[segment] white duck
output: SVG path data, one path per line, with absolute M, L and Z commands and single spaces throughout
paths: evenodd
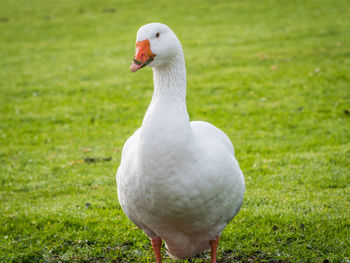
M 120 165 L 117 174 L 118 199 L 127 217 L 146 233 L 151 239 L 157 263 L 161 263 L 161 244 L 164 239 L 170 255 L 175 258 L 187 258 L 211 248 L 211 262 L 216 263 L 216 253 L 220 235 L 224 228 L 239 211 L 242 203 L 245 188 L 244 177 L 234 154 L 234 148 L 225 133 L 207 122 L 195 121 L 190 122 L 186 106 L 186 73 L 184 57 L 181 44 L 171 29 L 164 24 L 153 23 L 142 26 L 137 33 L 136 54 L 130 69 L 134 72 L 147 65 L 153 68 L 154 93 L 141 127 L 127 140 L 123 148 Z

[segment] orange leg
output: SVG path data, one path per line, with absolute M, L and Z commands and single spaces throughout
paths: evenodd
M 155 255 L 156 259 L 156 263 L 162 263 L 161 256 L 161 250 L 162 240 L 159 238 L 151 238 L 151 242 Z
M 214 240 L 210 240 L 211 250 L 211 263 L 216 263 L 216 259 L 217 249 L 220 237 L 219 236 Z

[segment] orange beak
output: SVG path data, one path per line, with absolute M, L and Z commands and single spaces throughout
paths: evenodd
M 131 72 L 135 72 L 141 68 L 144 67 L 149 64 L 153 60 L 155 56 L 152 52 L 150 48 L 150 43 L 148 39 L 146 39 L 142 41 L 138 41 L 136 44 L 136 54 L 133 60 L 133 62 L 130 68 Z

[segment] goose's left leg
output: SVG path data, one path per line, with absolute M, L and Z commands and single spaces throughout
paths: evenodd
M 162 240 L 159 238 L 151 238 L 151 242 L 155 255 L 156 259 L 156 263 L 162 263 L 161 258 L 161 250 Z
M 210 240 L 211 250 L 211 263 L 216 263 L 216 259 L 217 249 L 220 237 L 219 236 L 214 240 Z

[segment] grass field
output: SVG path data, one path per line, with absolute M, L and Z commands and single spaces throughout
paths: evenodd
M 153 252 L 147 237 L 126 218 L 118 204 L 115 178 L 123 143 L 140 126 L 152 94 L 152 71 L 146 68 L 132 75 L 129 70 L 134 51 L 136 31 L 141 25 L 151 22 L 164 22 L 173 29 L 183 44 L 188 74 L 188 108 L 191 120 L 207 120 L 226 132 L 234 144 L 237 158 L 246 177 L 246 193 L 242 210 L 224 231 L 219 248 L 219 262 L 350 262 L 350 18 L 350 5 L 348 0 L 242 1 L 160 1 L 1 0 L 0 8 L 0 262 L 154 262 Z M 204 254 L 188 262 L 208 262 L 209 254 Z M 175 262 L 163 250 L 165 262 Z

